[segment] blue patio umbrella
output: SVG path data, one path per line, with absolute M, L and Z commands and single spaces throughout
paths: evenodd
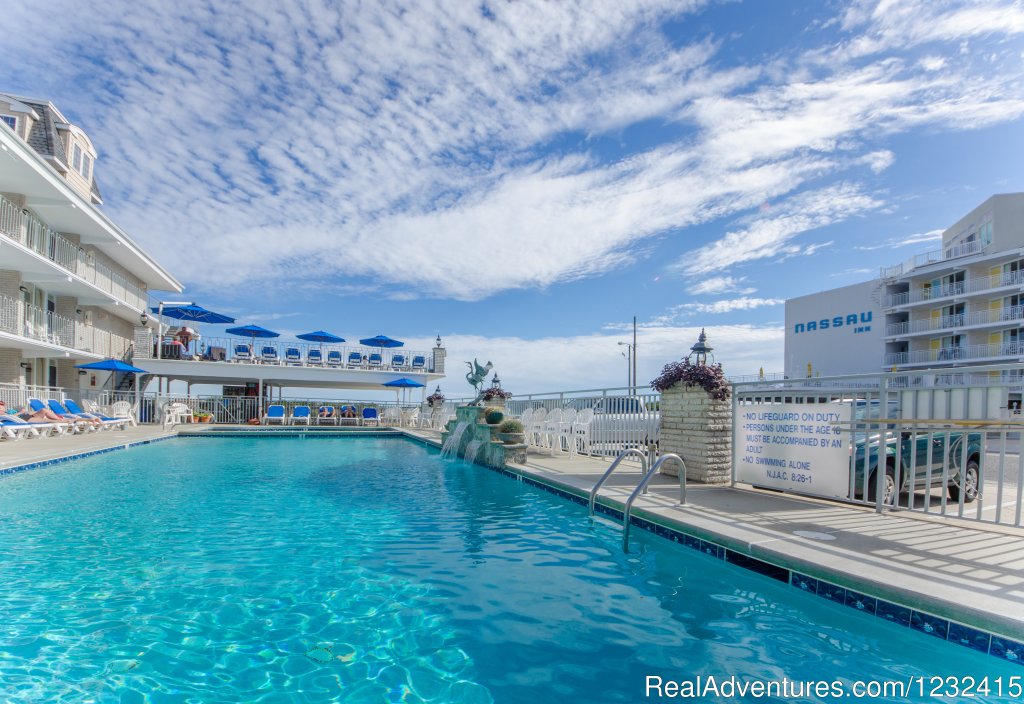
M 117 373 L 132 373 L 136 375 L 146 373 L 146 370 L 141 369 L 116 359 L 108 359 L 97 362 L 76 365 L 76 368 L 88 370 L 112 372 L 110 376 L 111 382 L 111 392 L 113 389 L 114 379 Z M 140 392 L 137 376 L 136 377 L 136 397 Z
M 323 343 L 334 344 L 339 344 L 346 341 L 345 339 L 324 331 L 320 330 L 314 332 L 297 335 L 296 337 L 302 340 L 321 343 L 321 349 Z
M 248 325 L 226 329 L 226 333 L 239 336 L 251 338 L 251 347 L 252 353 L 255 357 L 255 338 L 275 338 L 280 336 L 280 334 L 264 328 L 259 325 Z
M 213 312 L 194 304 L 188 305 L 179 305 L 166 307 L 161 310 L 160 307 L 152 307 L 150 311 L 175 319 L 193 321 L 199 323 L 224 324 L 234 323 L 235 319 L 224 315 Z
M 383 335 L 377 335 L 377 336 L 360 340 L 360 344 L 371 347 L 390 348 L 403 347 L 405 342 L 398 341 Z
M 422 387 L 426 386 L 424 384 L 408 378 L 404 377 L 381 384 L 384 386 L 395 389 L 396 393 L 396 404 L 398 400 L 399 389 L 405 389 Z

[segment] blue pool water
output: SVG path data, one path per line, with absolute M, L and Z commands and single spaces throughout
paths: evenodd
M 801 593 L 792 587 L 636 530 L 634 552 L 622 554 L 618 527 L 589 523 L 584 508 L 481 468 L 439 459 L 436 451 L 399 438 L 177 439 L 0 478 L 0 700 L 34 702 L 531 702 L 606 702 L 659 701 L 643 698 L 646 675 L 689 681 L 699 674 L 766 680 L 875 680 L 937 675 L 1021 676 L 1024 669 Z M 1012 701 L 992 696 L 971 701 Z

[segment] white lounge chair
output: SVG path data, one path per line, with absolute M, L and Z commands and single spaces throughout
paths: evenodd
M 262 420 L 262 425 L 269 425 L 275 423 L 283 425 L 288 421 L 285 411 L 285 406 L 277 404 L 273 404 L 268 406 Z

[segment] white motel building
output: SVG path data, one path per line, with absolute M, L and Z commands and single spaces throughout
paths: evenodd
M 1024 193 L 993 195 L 942 233 L 941 248 L 915 256 L 904 263 L 882 268 L 878 279 L 786 300 L 785 373 L 790 378 L 911 370 L 994 363 L 1024 362 Z

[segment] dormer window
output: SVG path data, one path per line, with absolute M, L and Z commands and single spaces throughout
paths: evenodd
M 81 172 L 83 176 L 86 180 L 89 180 L 91 171 L 91 159 L 88 155 L 84 155 L 83 158 L 82 170 Z
M 0 115 L 0 120 L 14 131 L 17 131 L 17 118 L 13 116 L 5 115 Z
M 73 147 L 72 167 L 77 171 L 81 171 L 82 157 L 82 151 L 79 145 L 75 144 Z

